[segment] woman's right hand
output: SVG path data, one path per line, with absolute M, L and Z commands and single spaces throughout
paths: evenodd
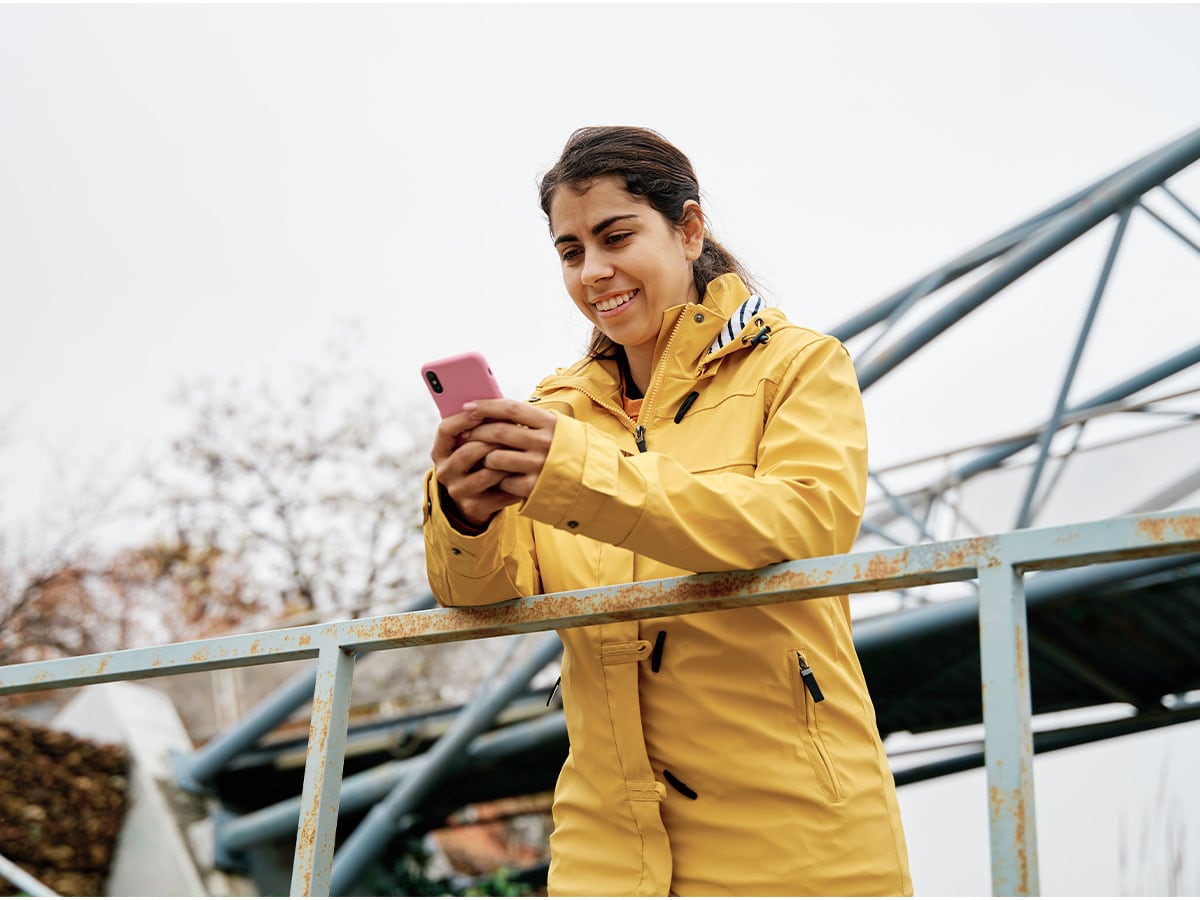
M 512 473 L 488 469 L 483 464 L 484 459 L 497 445 L 476 440 L 462 440 L 461 435 L 480 424 L 480 419 L 467 411 L 444 418 L 437 429 L 431 453 L 437 480 L 453 502 L 459 516 L 468 523 L 479 528 L 484 528 L 494 515 L 505 507 L 520 502 L 523 498 L 507 493 L 498 487 L 499 482 Z

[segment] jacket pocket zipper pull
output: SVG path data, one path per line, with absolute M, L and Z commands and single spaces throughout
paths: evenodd
M 647 448 L 645 436 L 645 425 L 637 425 L 635 431 L 635 441 L 639 451 L 642 452 L 646 452 Z
M 561 676 L 559 676 L 552 688 L 547 698 L 545 705 L 548 709 L 553 698 L 561 683 Z
M 810 694 L 812 695 L 814 702 L 820 702 L 824 700 L 824 696 L 820 689 L 812 669 L 807 664 L 801 653 L 797 652 L 797 655 L 801 677 Z
M 664 769 L 663 774 L 668 783 L 683 795 L 689 799 L 694 800 L 698 798 L 698 793 L 693 789 L 668 770 Z
M 659 672 L 661 667 L 663 650 L 666 636 L 666 631 L 659 631 L 651 654 L 651 670 L 655 673 Z

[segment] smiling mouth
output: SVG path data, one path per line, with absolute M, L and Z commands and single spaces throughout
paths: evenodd
M 627 304 L 635 298 L 641 289 L 634 289 L 634 290 L 603 299 L 594 304 L 594 308 L 601 314 L 610 313 L 615 311 Z

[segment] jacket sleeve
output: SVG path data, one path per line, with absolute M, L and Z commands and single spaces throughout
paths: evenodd
M 430 587 L 438 603 L 443 606 L 484 605 L 541 593 L 530 520 L 517 514 L 514 506 L 507 507 L 499 513 L 484 532 L 476 536 L 465 535 L 452 528 L 442 508 L 435 472 L 431 470 L 426 474 L 423 523 L 427 574 Z
M 676 567 L 695 572 L 753 569 L 776 562 L 847 552 L 857 535 L 866 497 L 866 430 L 858 382 L 846 349 L 834 338 L 821 338 L 801 348 L 787 366 L 765 411 L 765 420 L 754 474 L 728 471 L 694 474 L 668 456 L 652 451 L 629 457 L 603 432 L 575 419 L 560 416 L 544 470 L 521 513 L 561 529 L 626 548 Z

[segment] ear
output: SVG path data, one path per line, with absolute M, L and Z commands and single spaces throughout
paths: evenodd
M 705 234 L 704 212 L 695 200 L 690 200 L 685 203 L 679 225 L 686 259 L 692 261 L 698 259 L 702 251 Z

